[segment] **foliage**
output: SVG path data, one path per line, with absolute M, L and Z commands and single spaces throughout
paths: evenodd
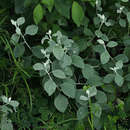
M 129 63 L 130 57 L 130 35 L 130 9 L 128 0 L 114 0 L 108 1 L 94 0 L 81 0 L 77 1 L 69 0 L 19 0 L 15 1 L 11 0 L 10 3 L 14 8 L 16 13 L 11 19 L 12 27 L 10 23 L 11 31 L 5 26 L 5 20 L 3 16 L 0 25 L 4 25 L 0 32 L 0 47 L 1 51 L 0 58 L 0 70 L 2 70 L 0 83 L 1 89 L 1 95 L 6 95 L 6 97 L 13 97 L 21 104 L 16 113 L 8 114 L 9 120 L 7 116 L 1 121 L 5 122 L 12 127 L 11 120 L 16 128 L 17 129 L 52 129 L 57 130 L 61 129 L 69 130 L 73 129 L 78 130 L 93 129 L 102 130 L 113 129 L 111 130 L 122 129 L 129 129 L 130 96 L 130 67 Z M 4 1 L 0 6 L 1 8 L 6 8 L 7 1 Z M 21 18 L 16 18 L 18 14 Z

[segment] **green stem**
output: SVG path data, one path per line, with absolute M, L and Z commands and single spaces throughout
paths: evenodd
M 22 77 L 24 81 L 28 91 L 30 100 L 30 113 L 32 110 L 32 97 L 29 85 L 28 85 L 27 81 L 24 76 L 23 74 Z
M 10 51 L 12 57 L 17 68 L 21 71 L 27 76 L 30 77 L 30 75 L 25 71 L 24 71 L 18 63 L 15 57 L 14 56 L 12 49 L 7 39 L 5 37 L 3 40 L 3 37 L 0 37 L 3 42 L 3 44 L 4 42 L 6 46 L 6 43 Z
M 91 116 L 91 121 L 90 121 L 90 119 L 89 119 L 89 122 L 92 130 L 94 130 L 94 123 L 93 123 L 92 103 L 91 103 L 91 98 L 89 99 L 90 115 Z M 91 122 L 91 123 L 90 122 Z
M 59 125 L 60 125 L 70 121 L 76 121 L 78 119 L 76 118 L 70 118 L 72 119 L 65 120 L 58 123 L 56 124 Z

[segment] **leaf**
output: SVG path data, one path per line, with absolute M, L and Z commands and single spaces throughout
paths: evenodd
M 72 55 L 72 64 L 79 68 L 83 69 L 84 67 L 84 63 L 83 59 L 79 56 L 75 55 Z
M 92 66 L 88 64 L 85 64 L 84 68 L 82 70 L 83 77 L 87 79 L 91 78 L 94 74 L 95 76 L 95 72 Z
M 96 117 L 100 118 L 102 113 L 102 110 L 101 106 L 97 103 L 93 103 L 91 107 L 92 111 L 92 112 Z
M 51 12 L 54 4 L 54 0 L 42 0 L 41 3 L 46 5 L 49 11 L 50 12 Z
M 59 0 L 55 0 L 54 4 L 55 2 L 55 7 L 58 12 L 63 16 L 69 19 L 70 18 L 70 14 L 71 2 L 68 0 L 61 0 L 63 1 Z
M 129 25 L 130 23 L 130 12 L 127 12 L 127 18 Z
M 115 83 L 119 86 L 121 87 L 122 86 L 124 82 L 124 78 L 117 73 L 115 76 Z
M 121 27 L 126 27 L 126 20 L 125 19 L 121 19 L 120 17 L 119 23 Z
M 120 0 L 123 2 L 128 2 L 128 0 Z
M 53 53 L 55 57 L 59 60 L 61 60 L 63 58 L 64 54 L 64 49 L 60 46 L 54 46 L 53 49 Z
M 65 75 L 70 76 L 70 77 L 73 76 L 73 72 L 71 68 L 69 67 L 65 67 L 64 70 Z
M 18 35 L 21 35 L 21 31 L 19 27 L 16 27 L 16 30 L 15 30 Z
M 36 70 L 40 70 L 38 71 L 43 70 L 45 69 L 43 64 L 39 63 L 37 63 L 33 65 L 33 69 Z
M 33 55 L 40 59 L 41 59 L 46 57 L 42 54 L 41 49 L 43 49 L 43 47 L 39 45 L 32 47 L 32 51 Z
M 128 57 L 124 54 L 120 54 L 115 57 L 113 58 L 117 61 L 122 60 L 124 62 L 122 63 L 127 63 L 129 61 Z
M 1 120 L 1 122 L 0 126 L 1 130 L 13 130 L 13 128 L 12 121 L 8 119 L 6 118 L 8 117 L 3 116 Z
M 114 47 L 118 45 L 118 43 L 114 41 L 110 41 L 109 43 L 108 41 L 107 47 L 111 47 L 110 48 Z
M 67 82 L 63 82 L 65 83 L 61 84 L 61 89 L 63 93 L 67 96 L 71 98 L 75 98 L 76 90 L 75 85 Z
M 63 58 L 61 62 L 62 67 L 64 68 L 71 65 L 72 61 L 71 57 L 66 54 L 63 56 Z
M 123 65 L 123 61 L 122 60 L 118 60 L 120 61 L 116 62 L 116 66 L 118 69 L 122 69 Z
M 14 33 L 11 37 L 11 44 L 12 42 L 15 46 L 17 42 L 18 44 L 20 37 L 17 33 Z
M 61 94 L 60 94 L 55 98 L 54 102 L 55 106 L 56 107 L 58 111 L 63 112 L 61 113 L 65 112 L 66 108 L 67 110 L 68 103 L 69 103 L 67 98 Z
M 84 17 L 84 12 L 82 8 L 78 3 L 79 2 L 74 1 L 72 5 L 72 18 L 75 24 L 79 27 Z
M 45 90 L 48 94 L 50 96 L 54 93 L 57 87 L 57 86 L 53 80 L 49 79 L 46 83 L 45 81 L 44 88 Z
M 26 27 L 25 32 L 26 35 L 32 35 L 32 36 L 36 34 L 38 31 L 38 26 L 34 25 L 30 25 Z
M 109 61 L 110 57 L 109 53 L 106 51 L 102 53 L 101 52 L 100 59 L 102 64 L 105 64 Z
M 107 103 L 107 98 L 106 94 L 102 91 L 98 90 L 97 93 L 97 95 L 95 97 L 97 101 L 97 103 L 103 103 L 101 104 L 106 103 Z
M 19 102 L 17 101 L 11 100 L 9 104 L 15 108 L 19 106 Z
M 108 74 L 104 77 L 103 82 L 106 83 L 111 83 L 114 79 L 114 74 Z
M 14 52 L 14 56 L 17 58 L 23 56 L 24 52 L 25 52 L 25 48 L 24 45 L 20 44 L 16 45 L 13 52 Z
M 66 77 L 65 74 L 62 70 L 58 69 L 53 71 L 52 70 L 53 75 L 58 78 L 63 79 L 67 78 Z
M 80 120 L 84 119 L 88 114 L 88 110 L 87 106 L 82 106 L 78 109 L 77 114 L 77 119 Z
M 97 94 L 97 90 L 96 87 L 90 87 L 86 90 L 86 94 L 87 94 L 89 98 L 95 96 Z
M 94 35 L 92 31 L 86 27 L 84 27 L 84 34 L 87 36 L 93 36 Z
M 93 75 L 91 75 L 88 80 L 88 84 L 91 86 L 96 86 L 94 87 L 99 86 L 103 85 L 102 78 L 99 76 L 95 74 Z
M 98 38 L 102 37 L 103 33 L 99 30 L 97 30 L 96 29 L 95 34 Z
M 16 21 L 19 26 L 25 23 L 25 18 L 23 17 L 21 17 L 16 20 L 18 21 Z
M 44 11 L 41 5 L 42 4 L 39 4 L 34 8 L 33 13 L 33 17 L 35 24 L 38 24 L 42 19 L 45 12 Z

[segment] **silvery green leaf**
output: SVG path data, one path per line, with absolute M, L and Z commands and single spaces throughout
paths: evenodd
M 14 33 L 11 37 L 11 43 L 15 44 L 14 45 L 19 42 L 20 37 L 21 36 L 16 33 Z
M 111 47 L 110 48 L 114 47 L 118 45 L 118 43 L 114 41 L 109 41 L 107 45 L 107 47 Z
M 68 100 L 64 95 L 60 94 L 54 99 L 54 104 L 58 111 L 62 112 L 62 113 L 66 111 L 64 110 L 66 110 L 69 103 Z
M 126 26 L 126 21 L 127 20 L 123 19 L 120 18 L 119 22 L 120 26 L 125 28 Z
M 130 0 L 120 0 L 123 2 L 128 2 Z
M 15 108 L 19 106 L 19 102 L 12 100 L 11 100 L 9 104 L 14 107 L 15 107 Z
M 62 59 L 61 64 L 63 68 L 64 68 L 71 65 L 72 61 L 71 57 L 69 55 L 65 54 Z
M 65 83 L 61 84 L 61 89 L 63 93 L 67 96 L 71 98 L 75 98 L 76 90 L 75 85 L 71 83 L 67 82 L 63 82 Z
M 21 35 L 21 31 L 19 27 L 16 27 L 16 33 L 19 35 Z
M 64 49 L 60 46 L 57 45 L 53 47 L 53 53 L 55 57 L 59 60 L 61 60 L 63 58 L 64 54 Z
M 103 33 L 99 30 L 97 30 L 96 29 L 95 34 L 98 38 L 102 37 Z
M 25 18 L 23 17 L 21 17 L 16 20 L 18 21 L 16 21 L 19 26 L 25 23 Z
M 13 130 L 13 128 L 12 121 L 6 118 L 8 117 L 5 116 L 3 117 L 2 117 L 0 125 L 1 130 Z
M 84 63 L 83 59 L 79 56 L 75 55 L 72 55 L 72 64 L 79 68 L 83 68 L 82 69 L 84 68 Z
M 16 21 L 15 21 L 11 19 L 11 21 L 12 25 L 16 26 Z
M 44 70 L 44 65 L 40 63 L 37 63 L 33 65 L 33 69 L 36 70 Z
M 124 78 L 120 75 L 117 73 L 116 72 L 115 79 L 115 83 L 119 86 L 121 87 L 122 86 L 124 82 Z
M 105 64 L 109 61 L 110 57 L 109 53 L 107 51 L 103 51 L 105 52 L 101 53 L 100 58 L 102 64 Z
M 104 104 L 102 103 L 107 103 L 107 98 L 106 94 L 102 91 L 98 90 L 97 93 L 97 95 L 95 97 L 98 103 Z
M 3 102 L 8 104 L 9 103 L 9 99 L 5 96 L 1 96 Z
M 54 93 L 57 87 L 57 86 L 53 80 L 49 79 L 46 83 L 45 81 L 44 88 L 45 90 L 48 94 L 50 96 Z
M 54 76 L 60 79 L 65 79 L 66 78 L 65 74 L 62 70 L 58 69 L 54 70 L 52 72 Z
M 79 120 L 81 120 L 85 118 L 88 114 L 88 108 L 86 106 L 82 106 L 78 109 L 77 114 L 78 121 Z
M 103 45 L 105 44 L 103 40 L 102 39 L 98 39 L 97 42 Z
M 28 25 L 25 30 L 25 34 L 28 35 L 32 35 L 32 36 L 36 34 L 38 31 L 38 26 L 34 25 Z
M 120 61 L 116 62 L 116 66 L 118 69 L 122 69 L 123 65 L 123 61 L 122 60 L 118 60 Z
M 86 101 L 90 99 L 89 97 L 82 95 L 80 96 L 80 100 Z
M 88 97 L 92 97 L 96 95 L 97 94 L 97 90 L 96 87 L 90 87 L 86 90 L 86 95 L 87 93 Z
M 91 107 L 92 108 L 92 112 L 96 117 L 100 118 L 102 113 L 102 110 L 101 106 L 97 103 L 93 103 Z

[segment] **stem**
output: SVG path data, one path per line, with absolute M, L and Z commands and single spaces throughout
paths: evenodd
M 25 43 L 30 50 L 31 50 L 31 48 L 27 42 L 23 34 L 21 32 L 21 35 Z
M 104 22 L 101 22 L 99 29 L 99 31 L 100 31 L 102 27 Z
M 28 91 L 30 100 L 30 113 L 32 110 L 32 97 L 29 85 L 28 85 L 27 81 L 24 76 L 23 74 L 22 77 L 24 81 Z
M 89 100 L 90 111 L 91 121 L 90 120 L 88 117 L 90 125 L 92 130 L 94 130 L 94 126 L 93 119 L 92 107 L 91 98 Z M 91 123 L 90 124 L 90 122 L 91 122 Z
M 65 120 L 58 123 L 56 124 L 59 125 L 60 125 L 70 121 L 77 121 L 77 118 L 70 118 L 72 119 Z
M 30 75 L 25 71 L 24 71 L 18 63 L 15 57 L 14 56 L 12 49 L 7 39 L 2 37 L 0 37 L 3 42 L 3 44 L 4 42 L 6 46 L 6 43 L 10 51 L 12 57 L 17 68 L 21 71 L 27 76 L 30 77 Z

